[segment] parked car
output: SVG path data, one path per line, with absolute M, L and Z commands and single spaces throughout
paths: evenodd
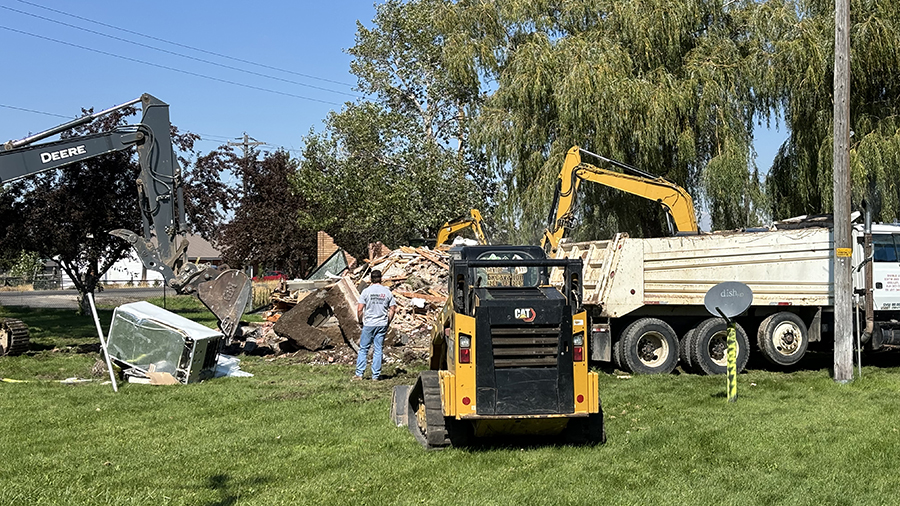
M 251 279 L 254 281 L 265 281 L 282 280 L 287 278 L 281 271 L 266 271 L 263 276 L 256 276 Z

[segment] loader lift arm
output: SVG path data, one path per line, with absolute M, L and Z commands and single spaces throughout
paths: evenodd
M 467 228 L 471 228 L 477 239 L 480 245 L 489 245 L 489 240 L 483 228 L 483 220 L 479 210 L 473 208 L 468 216 L 462 216 L 456 219 L 446 222 L 441 228 L 438 233 L 435 247 L 440 247 L 446 243 L 452 234 L 458 232 Z
M 139 98 L 103 111 L 77 119 L 20 140 L 7 142 L 0 147 L 0 185 L 105 154 L 135 148 L 138 152 L 141 172 L 137 181 L 138 201 L 143 223 L 142 236 L 123 228 L 109 232 L 130 243 L 146 268 L 161 273 L 168 286 L 183 294 L 195 293 L 217 318 L 220 328 L 228 339 L 234 337 L 250 292 L 250 281 L 242 271 L 217 269 L 188 263 L 182 175 L 172 144 L 168 105 L 147 93 Z M 109 132 L 75 137 L 39 144 L 35 142 L 93 121 L 100 117 L 141 102 L 142 118 L 138 125 L 118 127 Z
M 655 201 L 661 204 L 674 224 L 675 231 L 697 233 L 699 229 L 691 197 L 685 189 L 671 181 L 639 170 L 626 164 L 595 154 L 574 146 L 568 151 L 558 179 L 553 202 L 548 219 L 548 227 L 544 232 L 540 245 L 549 253 L 555 253 L 560 241 L 564 237 L 566 228 L 572 228 L 574 220 L 573 213 L 575 207 L 578 188 L 582 180 L 600 184 Z M 582 152 L 627 171 L 632 174 L 603 169 L 581 161 Z

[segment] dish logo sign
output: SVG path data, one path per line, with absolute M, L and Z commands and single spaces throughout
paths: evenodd
M 522 320 L 525 322 L 531 322 L 535 319 L 536 313 L 533 308 L 516 308 L 514 311 L 515 318 Z

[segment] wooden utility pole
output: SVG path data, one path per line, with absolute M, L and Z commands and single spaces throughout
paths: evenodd
M 228 144 L 230 146 L 235 146 L 242 147 L 244 154 L 245 159 L 249 157 L 251 147 L 254 147 L 267 144 L 264 142 L 258 141 L 253 138 L 248 136 L 247 132 L 244 132 L 241 142 L 233 142 L 229 141 Z
M 851 263 L 852 242 L 850 220 L 850 182 L 849 159 L 850 125 L 850 42 L 849 38 L 850 18 L 850 0 L 836 0 L 835 11 L 834 136 L 833 144 L 834 210 L 834 296 L 835 300 L 834 355 L 834 381 L 845 382 L 852 380 L 853 371 L 852 344 L 852 298 Z
M 264 142 L 258 141 L 253 138 L 248 136 L 245 131 L 241 142 L 228 142 L 228 146 L 235 146 L 242 147 L 244 154 L 243 160 L 244 164 L 244 173 L 241 177 L 244 192 L 246 193 L 247 189 L 246 171 L 249 169 L 249 159 L 251 148 L 267 144 Z

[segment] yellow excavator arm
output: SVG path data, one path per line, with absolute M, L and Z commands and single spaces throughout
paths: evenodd
M 567 228 L 571 228 L 573 224 L 573 213 L 578 188 L 582 180 L 593 182 L 659 202 L 672 218 L 677 232 L 698 232 L 699 228 L 694 209 L 692 199 L 685 189 L 664 178 L 651 175 L 624 164 L 583 150 L 575 145 L 568 152 L 557 182 L 557 190 L 549 218 L 550 222 L 541 240 L 542 247 L 550 253 L 554 253 Z M 604 169 L 582 162 L 581 157 L 582 151 L 607 162 L 638 174 L 634 175 Z
M 438 232 L 436 243 L 436 248 L 444 245 L 449 239 L 451 235 L 467 228 L 471 228 L 479 244 L 484 245 L 490 244 L 483 228 L 482 223 L 483 219 L 480 213 L 477 209 L 471 209 L 469 216 L 464 216 L 445 223 Z

